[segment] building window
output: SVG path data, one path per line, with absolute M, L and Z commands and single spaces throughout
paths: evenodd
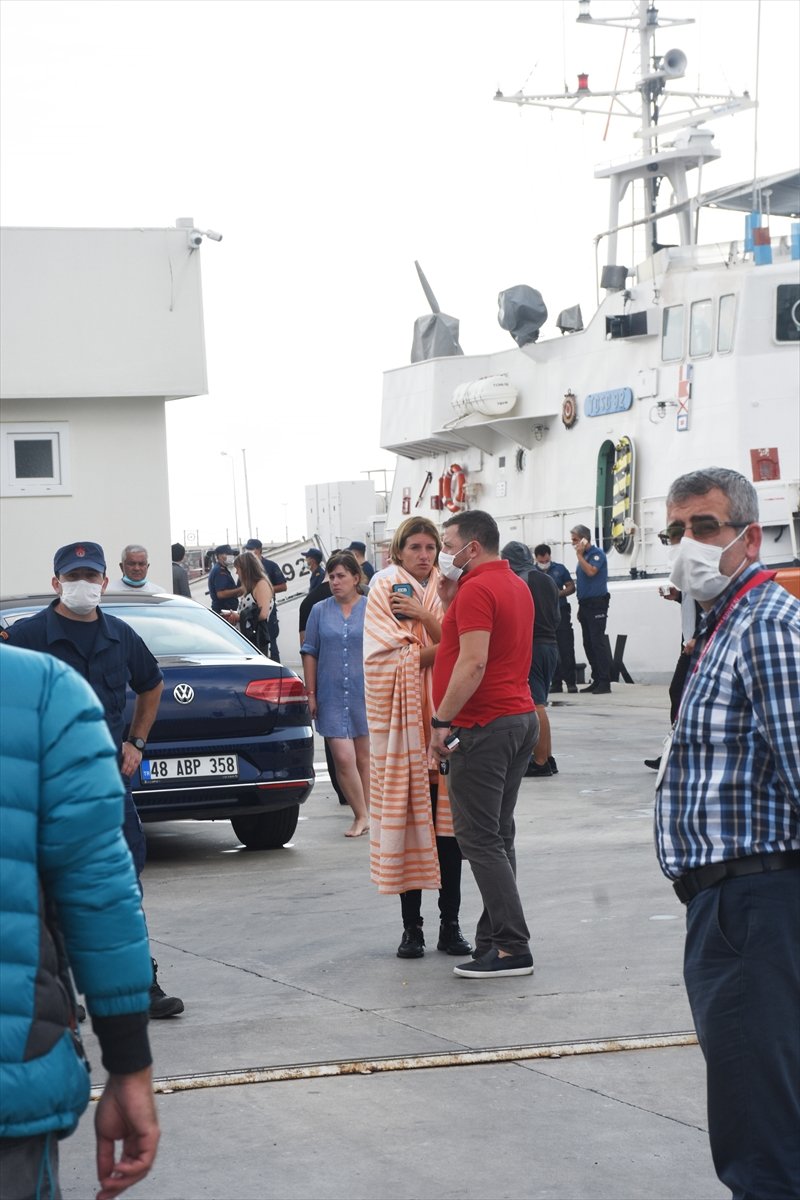
M 675 361 L 681 359 L 683 355 L 684 305 L 666 307 L 663 314 L 662 339 L 662 361 Z
M 713 343 L 712 336 L 713 304 L 711 299 L 705 299 L 691 304 L 689 357 L 702 357 L 711 355 Z
M 733 349 L 734 326 L 736 303 L 736 297 L 732 294 L 726 294 L 719 297 L 718 330 L 717 335 L 717 349 L 719 353 L 728 353 Z
M 0 427 L 0 492 L 4 496 L 31 496 L 64 495 L 71 494 L 69 462 L 69 435 L 67 422 L 30 422 L 26 423 L 3 423 Z

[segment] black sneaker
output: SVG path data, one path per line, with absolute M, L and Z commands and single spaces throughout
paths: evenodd
M 466 955 L 472 953 L 473 948 L 470 942 L 465 939 L 458 922 L 441 922 L 439 932 L 439 939 L 437 945 L 438 950 L 450 955 Z
M 527 777 L 550 777 L 553 773 L 549 763 L 542 764 L 538 764 L 532 759 L 531 759 L 525 773 Z
M 585 694 L 594 693 L 596 689 L 596 685 L 592 682 L 591 684 L 581 689 L 580 690 L 580 694 Z
M 489 979 L 520 976 L 533 974 L 533 961 L 531 953 L 501 957 L 495 948 L 479 959 L 460 964 L 454 968 L 454 974 L 469 979 Z
M 424 956 L 425 941 L 422 928 L 418 926 L 414 926 L 405 929 L 402 938 L 401 942 L 397 950 L 397 956 L 406 959 L 418 958 Z
M 153 970 L 153 981 L 149 990 L 150 1001 L 149 1012 L 150 1019 L 163 1019 L 181 1014 L 184 1010 L 184 1003 L 180 998 L 167 995 L 158 983 L 157 974 L 158 964 L 153 958 L 152 962 Z
M 553 756 L 549 756 L 547 761 L 552 775 L 558 774 L 558 769 L 556 761 Z
M 648 759 L 644 760 L 644 765 L 651 769 L 658 771 L 660 767 L 661 761 L 661 755 L 657 758 L 653 759 Z

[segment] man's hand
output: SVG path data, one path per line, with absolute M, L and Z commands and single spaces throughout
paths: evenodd
M 458 588 L 458 582 L 440 576 L 437 585 L 437 591 L 445 612 L 452 602 L 456 595 Z
M 431 728 L 429 745 L 427 751 L 427 761 L 429 770 L 438 772 L 440 761 L 449 757 L 454 751 L 445 745 L 446 739 L 452 736 L 452 728 Z
M 128 1075 L 110 1075 L 98 1104 L 95 1116 L 97 1175 L 100 1187 L 95 1200 L 110 1200 L 145 1177 L 154 1162 L 160 1134 L 152 1086 L 152 1068 Z M 115 1144 L 118 1140 L 122 1142 L 122 1154 L 115 1163 Z
M 120 766 L 121 773 L 127 778 L 132 777 L 142 761 L 142 753 L 134 746 L 130 742 L 126 741 L 122 743 L 122 756 Z

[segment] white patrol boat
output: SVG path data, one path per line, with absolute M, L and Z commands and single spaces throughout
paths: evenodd
M 411 364 L 384 374 L 381 445 L 399 457 L 385 526 L 388 537 L 406 515 L 418 513 L 440 521 L 465 508 L 485 508 L 497 519 L 503 540 L 551 544 L 553 558 L 576 568 L 568 531 L 578 523 L 589 526 L 608 555 L 611 599 L 608 629 L 618 675 L 645 682 L 669 678 L 680 650 L 680 609 L 659 596 L 668 569 L 658 534 L 665 524 L 665 493 L 676 474 L 710 465 L 729 466 L 752 478 L 759 495 L 764 534 L 763 560 L 770 567 L 798 563 L 800 462 L 800 170 L 692 196 L 688 176 L 720 155 L 705 122 L 755 105 L 751 98 L 669 90 L 686 69 L 681 50 L 655 51 L 661 19 L 652 3 L 640 0 L 632 17 L 593 21 L 587 0 L 580 0 L 578 21 L 634 29 L 640 38 L 641 77 L 633 90 L 592 93 L 583 75 L 574 94 L 495 96 L 500 102 L 606 113 L 612 99 L 633 115 L 628 97 L 639 97 L 638 156 L 594 172 L 610 182 L 610 226 L 595 241 L 605 245 L 607 262 L 599 282 L 605 296 L 585 326 L 579 308 L 565 310 L 557 318 L 558 335 L 537 339 L 547 313 L 540 294 L 527 287 L 501 292 L 499 319 L 518 345 L 498 353 L 466 356 L 458 345 L 458 323 L 441 312 L 420 271 L 432 313 L 416 322 Z M 743 240 L 702 246 L 696 241 L 702 210 L 708 206 L 741 210 Z M 632 270 L 620 263 L 618 234 L 634 225 L 645 231 L 647 256 Z M 642 220 L 623 222 L 620 206 L 630 187 L 645 194 Z M 658 222 L 668 215 L 677 217 L 680 245 L 659 245 Z

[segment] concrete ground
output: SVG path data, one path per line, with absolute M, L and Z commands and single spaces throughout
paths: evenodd
M 173 823 L 148 827 L 150 860 L 144 877 L 146 910 L 163 985 L 186 1000 L 183 1017 L 151 1024 L 156 1076 L 163 1079 L 286 1065 L 338 1062 L 681 1033 L 693 1029 L 681 977 L 683 910 L 656 864 L 652 838 L 653 773 L 641 761 L 657 753 L 668 721 L 666 688 L 618 685 L 611 696 L 563 696 L 550 708 L 558 776 L 524 781 L 519 798 L 517 842 L 520 887 L 533 935 L 535 976 L 480 982 L 453 976 L 454 960 L 436 951 L 435 895 L 424 900 L 428 949 L 423 960 L 401 961 L 394 954 L 402 932 L 397 898 L 379 896 L 369 880 L 367 839 L 344 840 L 349 819 L 322 775 L 304 808 L 293 844 L 277 852 L 251 853 L 241 849 L 227 824 Z M 445 1200 L 584 1200 L 715 1200 L 728 1194 L 714 1175 L 707 1142 L 702 1056 L 690 1045 L 560 1056 L 176 1091 L 158 1098 L 164 1138 L 154 1171 L 131 1195 L 143 1200 L 312 1200 Z M 75 1136 L 61 1146 L 64 1200 L 84 1200 L 94 1193 L 93 1138 L 89 1113 Z M 471 935 L 479 910 L 479 896 L 465 864 L 462 924 Z M 88 1036 L 95 1081 L 102 1082 L 98 1048 Z

